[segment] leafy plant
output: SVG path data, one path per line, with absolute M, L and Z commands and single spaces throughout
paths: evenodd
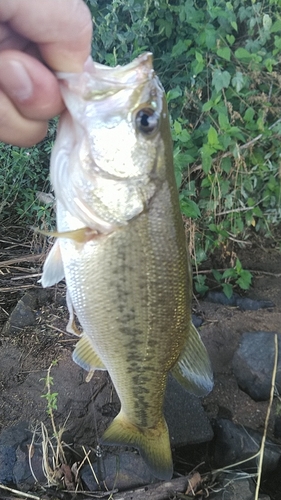
M 174 159 L 176 178 L 180 193 L 180 202 L 187 229 L 196 226 L 191 254 L 197 268 L 214 254 L 234 244 L 241 245 L 255 234 L 270 238 L 273 230 L 280 222 L 281 211 L 280 170 L 281 146 L 281 78 L 280 74 L 281 52 L 281 21 L 280 0 L 266 2 L 247 0 L 181 0 L 177 2 L 173 0 L 111 0 L 85 0 L 93 15 L 94 29 L 92 53 L 95 60 L 108 65 L 126 64 L 146 49 L 153 52 L 155 68 L 165 88 L 171 117 L 171 127 L 174 144 Z M 50 211 L 37 201 L 35 191 L 48 191 L 47 171 L 48 155 L 53 138 L 52 129 L 48 138 L 36 147 L 26 151 L 4 146 L 0 147 L 0 157 L 3 164 L 0 181 L 3 190 L 0 217 L 16 217 L 34 222 L 34 216 L 41 223 L 52 224 L 47 215 Z M 237 274 L 220 280 L 227 294 L 231 292 L 224 279 L 232 279 L 231 286 L 250 286 L 250 281 L 243 282 Z M 203 278 L 198 277 L 195 286 L 204 289 Z M 224 262 L 226 268 L 230 265 Z
M 52 393 L 51 388 L 54 382 L 53 383 L 53 378 L 50 373 L 53 366 L 56 366 L 58 361 L 54 359 L 48 369 L 46 378 L 42 379 L 45 383 L 45 385 L 46 393 L 41 395 L 41 397 L 46 399 L 47 405 L 47 412 L 51 419 L 54 432 L 56 435 L 56 429 L 54 421 L 54 413 L 53 415 L 54 410 L 57 410 L 57 404 L 58 392 L 53 392 Z

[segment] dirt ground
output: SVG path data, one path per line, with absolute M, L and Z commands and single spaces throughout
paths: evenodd
M 71 353 L 77 339 L 66 334 L 67 312 L 65 304 L 65 288 L 62 282 L 50 292 L 42 292 L 38 281 L 42 267 L 42 261 L 36 247 L 30 257 L 30 244 L 19 237 L 1 237 L 0 242 L 0 331 L 20 298 L 28 291 L 39 293 L 35 312 L 36 323 L 10 335 L 0 334 L 0 430 L 23 420 L 34 423 L 44 421 L 47 425 L 49 418 L 46 411 L 46 399 L 41 397 L 45 390 L 44 378 L 51 363 L 55 360 L 62 360 L 69 368 L 68 372 L 69 376 L 59 381 L 59 387 L 68 397 L 66 407 L 59 412 L 61 421 L 73 410 L 80 416 L 79 396 L 84 390 L 89 392 L 89 409 L 95 399 L 99 407 L 105 406 L 103 423 L 97 422 L 96 430 L 100 436 L 109 418 L 115 415 L 118 403 L 111 386 L 106 374 L 99 375 L 96 385 L 98 396 L 90 392 L 85 380 L 81 380 L 81 370 L 72 362 Z M 235 423 L 246 425 L 256 430 L 263 431 L 268 402 L 255 402 L 239 389 L 232 372 L 232 358 L 243 332 L 264 331 L 281 332 L 281 256 L 279 247 L 271 242 L 258 242 L 237 251 L 244 268 L 253 271 L 253 285 L 247 296 L 254 299 L 270 300 L 275 304 L 274 308 L 255 311 L 242 311 L 236 308 L 213 304 L 203 300 L 194 300 L 193 311 L 204 319 L 200 332 L 209 352 L 215 374 L 215 386 L 213 392 L 202 402 L 209 417 L 223 417 L 232 418 Z M 270 418 L 269 437 L 272 437 L 276 400 Z M 83 425 L 90 429 L 93 425 L 92 420 L 83 420 Z M 69 395 L 69 391 L 73 391 L 73 379 L 77 385 L 77 393 Z M 60 377 L 60 371 L 55 366 L 56 374 Z M 83 439 L 81 425 L 78 431 Z

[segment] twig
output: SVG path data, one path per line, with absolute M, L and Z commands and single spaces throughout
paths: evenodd
M 1 484 L 0 483 L 0 488 L 22 497 L 27 498 L 33 499 L 36 500 L 41 500 L 40 497 L 24 492 L 10 488 Z
M 44 255 L 42 254 L 35 254 L 33 255 L 22 255 L 15 258 L 0 262 L 0 268 L 3 267 L 5 267 L 16 263 L 23 262 L 32 261 L 30 262 L 36 261 L 41 259 L 43 260 L 44 259 Z
M 33 477 L 36 483 L 38 483 L 38 480 L 34 472 L 32 465 L 32 454 L 34 447 L 35 436 L 36 432 L 36 428 L 35 428 L 33 433 L 31 442 L 28 448 L 28 458 L 30 470 Z
M 259 464 L 258 469 L 257 481 L 254 500 L 258 500 L 261 478 L 262 470 L 262 466 L 264 455 L 264 451 L 267 432 L 268 425 L 274 396 L 275 384 L 278 360 L 278 339 L 277 334 L 274 335 L 275 353 L 273 370 L 272 374 L 271 387 L 269 403 L 266 416 L 263 435 L 260 448 Z

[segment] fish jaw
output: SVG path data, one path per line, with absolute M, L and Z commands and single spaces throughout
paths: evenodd
M 165 170 L 158 160 L 162 155 L 165 146 L 161 136 L 161 120 L 167 120 L 167 112 L 163 113 L 164 91 L 153 70 L 151 54 L 146 53 L 124 67 L 111 68 L 95 63 L 90 58 L 85 65 L 85 71 L 80 74 L 58 74 L 62 94 L 67 107 L 60 121 L 56 142 L 51 157 L 51 179 L 58 198 L 72 215 L 80 219 L 86 226 L 106 233 L 128 222 L 148 208 L 151 200 L 165 179 Z M 155 132 L 148 134 L 140 134 L 138 113 L 147 108 L 156 121 Z

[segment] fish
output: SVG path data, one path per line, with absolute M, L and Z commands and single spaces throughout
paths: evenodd
M 173 166 L 173 151 L 168 110 L 164 90 L 154 70 L 152 53 L 146 52 L 124 66 L 108 67 L 88 59 L 81 73 L 57 73 L 66 108 L 60 119 L 57 135 L 51 156 L 50 173 L 57 206 L 57 224 L 56 241 L 45 262 L 41 282 L 43 287 L 51 286 L 65 277 L 67 288 L 67 302 L 70 318 L 67 329 L 76 333 L 74 310 L 83 330 L 73 353 L 73 360 L 86 371 L 107 370 L 115 387 L 121 403 L 121 410 L 100 439 L 102 444 L 131 446 L 137 449 L 154 476 L 165 481 L 173 476 L 173 464 L 168 429 L 163 413 L 163 401 L 169 371 L 189 391 L 199 396 L 207 395 L 214 385 L 210 361 L 203 343 L 191 320 L 192 276 Z

